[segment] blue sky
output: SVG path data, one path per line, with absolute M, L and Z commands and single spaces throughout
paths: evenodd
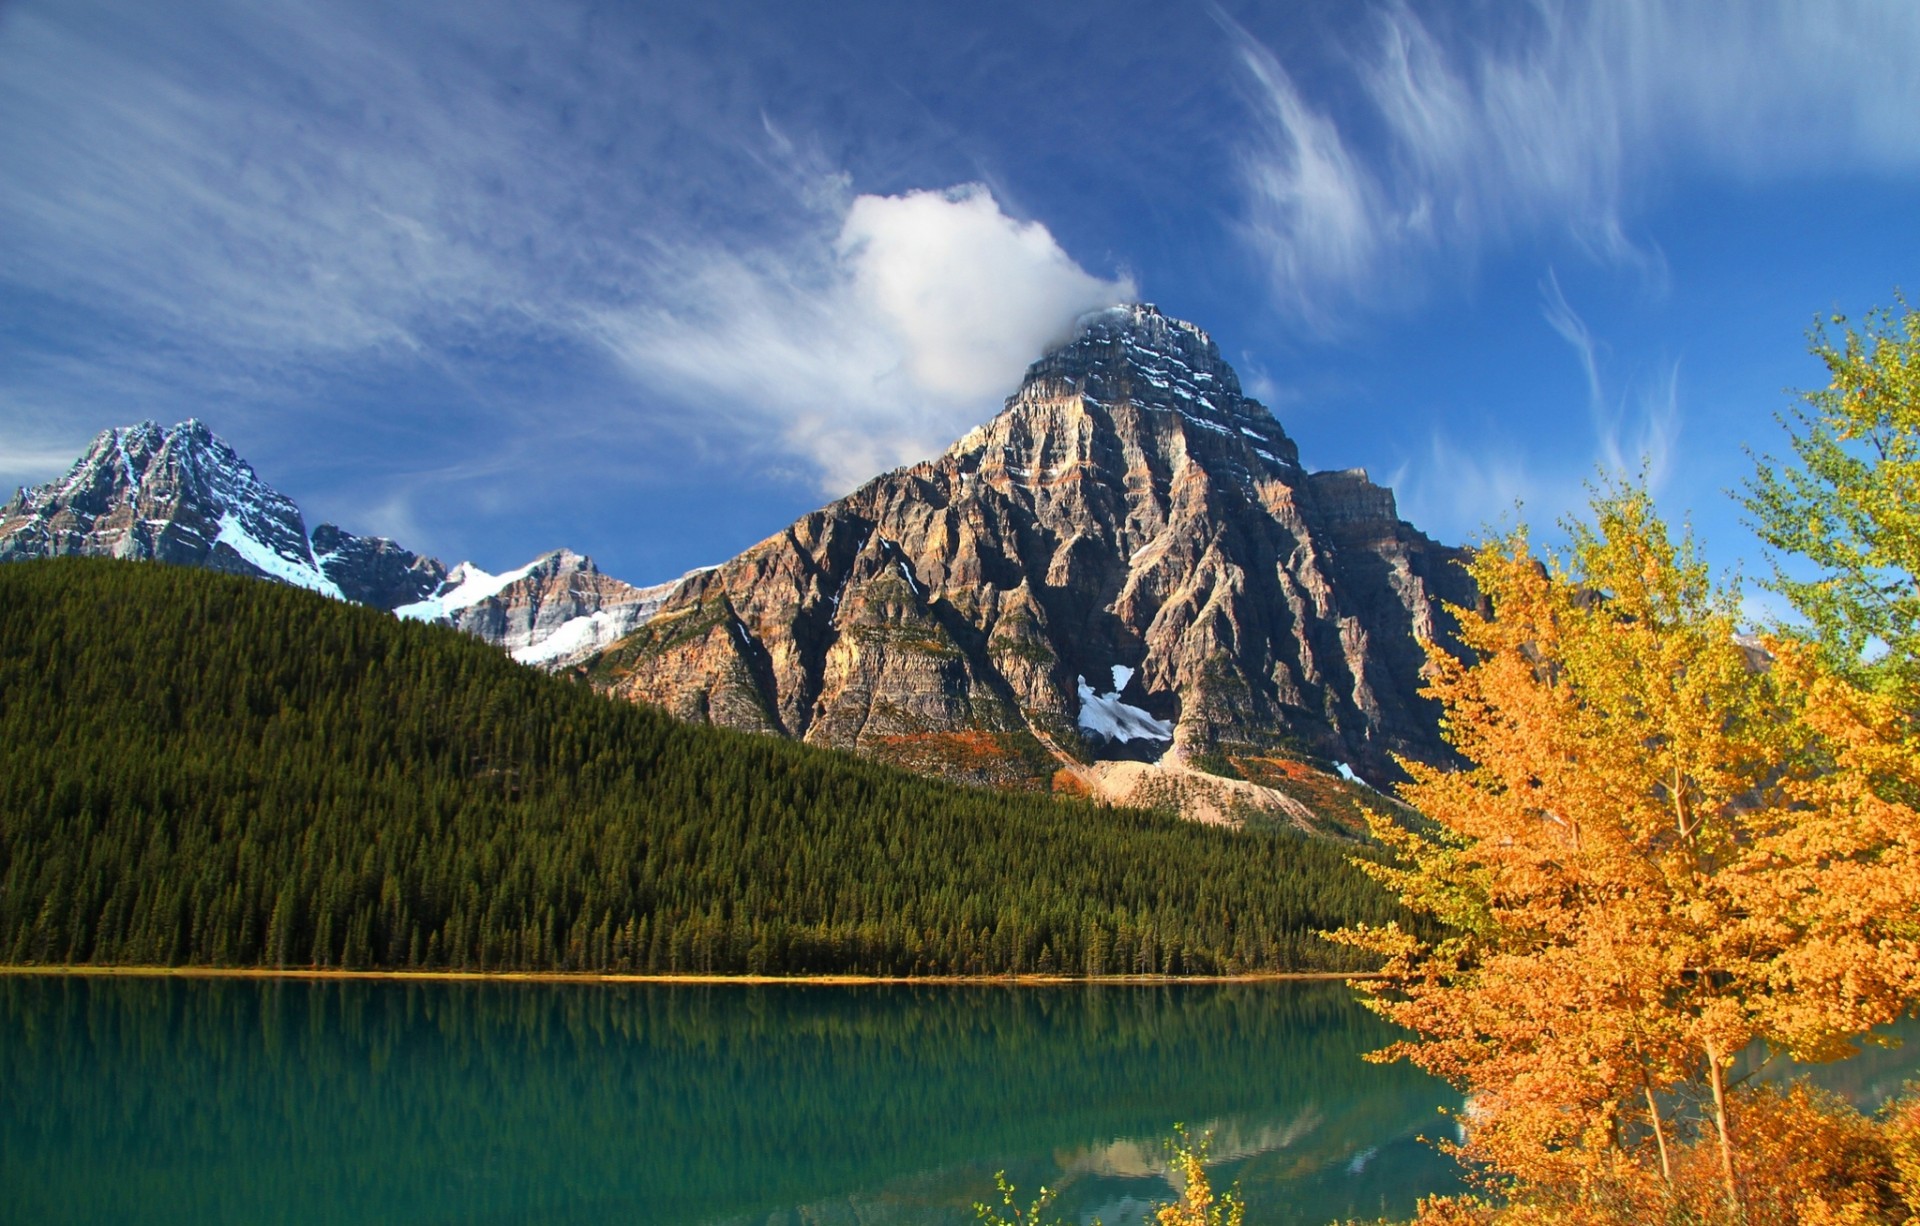
M 310 515 L 499 570 L 564 543 L 639 583 L 727 557 L 879 470 L 934 453 L 997 410 L 1027 364 L 1084 309 L 1136 296 L 1204 326 L 1317 467 L 1363 466 L 1397 490 L 1403 515 L 1445 541 L 1472 540 L 1487 523 L 1563 516 L 1601 467 L 1646 461 L 1669 515 L 1690 518 L 1719 566 L 1764 569 L 1730 499 L 1756 451 L 1783 449 L 1773 415 L 1821 377 L 1804 337 L 1817 313 L 1859 313 L 1920 289 L 1920 9 L 1906 0 L 1793 3 L 1574 3 L 628 4 L 243 0 L 0 0 L 0 483 L 47 480 L 106 425 L 202 416 Z

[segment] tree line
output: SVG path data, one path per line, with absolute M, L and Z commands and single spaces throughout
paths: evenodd
M 1343 849 L 1283 832 L 1237 833 L 1140 812 L 952 786 L 840 754 L 673 720 L 518 665 L 473 638 L 275 585 L 148 563 L 63 559 L 0 566 L 0 959 L 17 964 L 118 964 L 730 974 L 1184 974 L 1349 968 L 1365 960 L 1315 933 L 1398 913 L 1387 895 L 1348 864 Z

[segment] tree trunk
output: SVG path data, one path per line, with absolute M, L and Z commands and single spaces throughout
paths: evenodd
M 1671 1193 L 1672 1177 L 1669 1153 L 1654 1092 L 1650 1084 L 1643 1084 L 1653 1131 L 1657 1144 L 1663 1181 Z
M 1734 1221 L 1742 1221 L 1744 1217 L 1738 1194 L 1726 1110 L 1724 1071 L 1721 1059 L 1713 1042 L 1703 1044 L 1709 1061 L 1709 1069 L 1714 1101 L 1714 1118 L 1728 1207 Z

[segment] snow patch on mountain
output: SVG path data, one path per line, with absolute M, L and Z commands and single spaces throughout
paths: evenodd
M 562 664 L 592 654 L 628 633 L 636 623 L 607 609 L 569 619 L 546 637 L 509 650 L 509 655 L 520 663 L 537 666 Z
M 1086 732 L 1114 741 L 1149 740 L 1172 741 L 1174 733 L 1173 723 L 1155 718 L 1147 711 L 1120 700 L 1119 692 L 1131 678 L 1132 670 L 1116 665 L 1112 671 L 1116 686 L 1115 691 L 1104 695 L 1097 693 L 1082 676 L 1076 678 L 1080 707 L 1077 725 Z
M 225 544 L 250 565 L 272 578 L 338 599 L 345 599 L 339 587 L 310 560 L 304 563 L 288 558 L 258 540 L 248 532 L 240 517 L 230 510 L 221 515 L 214 544 Z
M 1372 785 L 1358 775 L 1349 764 L 1343 761 L 1336 761 L 1334 764 L 1338 775 L 1342 780 L 1371 790 L 1375 790 Z
M 441 591 L 420 601 L 396 608 L 394 614 L 404 619 L 426 621 L 441 620 L 498 594 L 533 571 L 548 555 L 544 555 L 520 567 L 498 574 L 486 572 L 470 562 L 462 562 L 451 571 Z

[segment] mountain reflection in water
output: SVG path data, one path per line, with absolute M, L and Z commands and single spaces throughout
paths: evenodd
M 649 1223 L 968 1223 L 1001 1168 L 1026 1193 L 1057 1186 L 1062 1217 L 1121 1226 L 1173 1192 L 1162 1142 L 1177 1121 L 1213 1135 L 1219 1187 L 1239 1180 L 1255 1223 L 1309 1222 L 1411 1210 L 1415 1195 L 1453 1186 L 1449 1163 L 1415 1138 L 1446 1127 L 1436 1109 L 1454 1097 L 1424 1075 L 1359 1059 L 1391 1036 L 1337 984 L 1011 987 L 722 986 L 36 978 L 0 978 L 0 1184 L 10 1189 L 0 1219 L 40 1222 L 415 1223 L 577 1221 Z

